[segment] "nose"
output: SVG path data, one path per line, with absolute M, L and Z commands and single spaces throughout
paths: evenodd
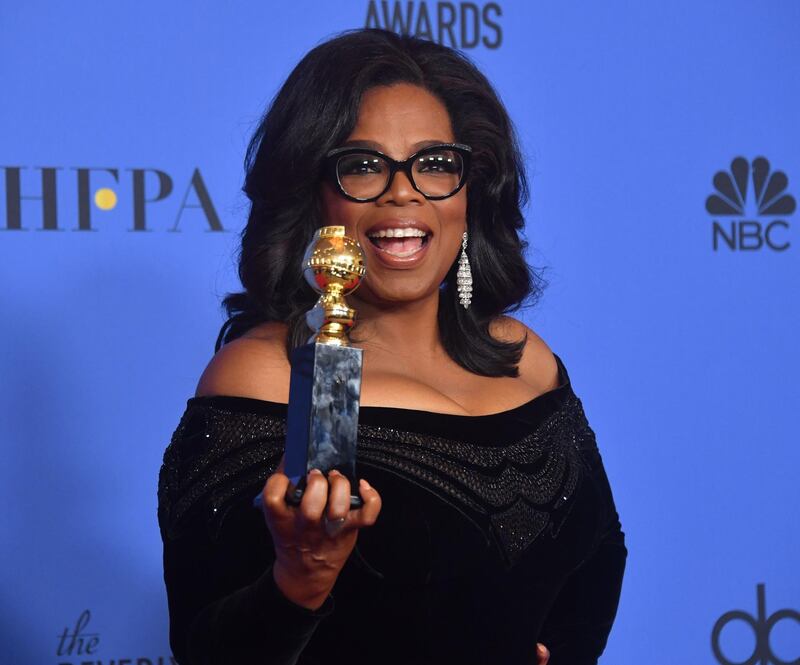
M 386 205 L 390 204 L 401 205 L 405 205 L 411 203 L 422 203 L 424 199 L 423 195 L 414 188 L 406 173 L 398 169 L 394 174 L 390 183 L 389 189 L 375 202 L 379 205 Z

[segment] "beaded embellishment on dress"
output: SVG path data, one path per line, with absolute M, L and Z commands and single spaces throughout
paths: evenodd
M 594 435 L 585 418 L 579 399 L 572 395 L 561 408 L 546 419 L 527 436 L 505 446 L 491 447 L 383 427 L 359 426 L 358 456 L 363 464 L 371 464 L 414 479 L 491 532 L 508 566 L 512 566 L 526 549 L 549 526 L 552 537 L 557 535 L 569 511 L 568 503 L 586 466 L 581 450 L 595 448 Z
M 189 406 L 182 417 L 165 452 L 159 478 L 159 522 L 166 527 L 166 535 L 171 538 L 177 536 L 184 519 L 193 508 L 204 502 L 208 508 L 208 524 L 212 537 L 216 537 L 232 498 L 239 495 L 246 489 L 263 482 L 277 467 L 283 451 L 286 433 L 285 420 L 253 413 L 242 413 L 214 407 L 195 404 Z
M 507 567 L 512 567 L 530 545 L 546 532 L 555 538 L 570 512 L 572 496 L 596 447 L 594 433 L 587 423 L 580 400 L 571 391 L 563 403 L 525 436 L 505 445 L 490 446 L 380 426 L 359 424 L 358 464 L 382 468 L 425 488 L 464 514 L 494 541 Z M 246 499 L 278 466 L 286 435 L 286 418 L 271 414 L 243 412 L 206 403 L 190 402 L 165 453 L 159 480 L 159 518 L 167 538 L 177 536 L 190 514 L 204 521 L 211 537 L 215 539 L 228 511 L 237 500 Z

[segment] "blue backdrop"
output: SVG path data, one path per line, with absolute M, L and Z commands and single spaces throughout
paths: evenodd
M 370 24 L 415 32 L 465 50 L 496 85 L 518 127 L 533 183 L 526 230 L 533 265 L 546 267 L 550 285 L 540 305 L 522 316 L 565 361 L 598 438 L 631 551 L 618 616 L 603 662 L 625 665 L 700 664 L 800 662 L 800 616 L 791 614 L 769 627 L 775 611 L 800 607 L 797 416 L 800 412 L 797 198 L 800 194 L 800 39 L 800 5 L 795 0 L 631 2 L 368 2 L 200 2 L 62 3 L 4 1 L 0 7 L 0 260 L 3 320 L 0 329 L 0 439 L 4 448 L 0 472 L 0 661 L 17 664 L 169 662 L 167 615 L 156 514 L 156 483 L 163 450 L 208 359 L 222 318 L 218 299 L 236 286 L 234 257 L 247 206 L 240 191 L 245 143 L 279 84 L 307 50 L 339 30 Z M 731 620 L 731 610 L 742 610 L 753 619 Z

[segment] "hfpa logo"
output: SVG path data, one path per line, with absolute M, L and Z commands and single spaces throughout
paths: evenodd
M 742 610 L 733 610 L 725 613 L 717 620 L 712 630 L 711 643 L 713 653 L 717 661 L 722 665 L 800 665 L 800 655 L 790 660 L 784 660 L 774 653 L 771 645 L 770 638 L 773 629 L 780 621 L 791 620 L 800 625 L 800 612 L 790 609 L 781 609 L 767 616 L 765 592 L 765 584 L 757 584 L 757 601 L 756 616 Z M 743 660 L 732 660 L 724 653 L 720 643 L 721 634 L 728 624 L 738 621 L 744 623 L 752 629 L 755 640 L 753 650 L 749 657 Z
M 766 158 L 758 157 L 750 163 L 744 157 L 737 157 L 732 161 L 730 172 L 720 171 L 715 174 L 713 181 L 716 192 L 706 199 L 706 210 L 713 215 L 728 217 L 727 230 L 722 222 L 713 220 L 713 250 L 717 250 L 720 237 L 731 250 L 759 250 L 765 245 L 772 250 L 781 251 L 788 249 L 791 244 L 784 237 L 790 225 L 784 218 L 792 214 L 796 207 L 795 199 L 787 193 L 788 181 L 786 174 L 780 171 L 770 171 L 770 164 Z M 752 196 L 747 196 L 752 187 Z
M 71 168 L 75 174 L 70 185 L 76 189 L 67 193 L 77 194 L 77 224 L 71 228 L 80 231 L 92 231 L 92 204 L 101 211 L 110 211 L 118 205 L 117 189 L 122 189 L 131 206 L 131 231 L 148 231 L 147 220 L 148 206 L 168 198 L 173 193 L 174 185 L 172 177 L 162 170 L 138 168 L 129 169 L 107 168 Z M 46 231 L 63 230 L 59 225 L 59 186 L 64 187 L 65 174 L 59 175 L 59 171 L 65 171 L 64 167 L 39 167 L 31 169 L 19 166 L 0 167 L 4 173 L 5 195 L 5 230 L 26 230 L 33 227 L 23 221 L 23 201 L 38 201 L 41 205 L 41 225 L 35 227 Z M 187 209 L 195 208 L 200 210 L 210 231 L 224 231 L 221 223 L 199 169 L 195 168 L 184 190 L 170 231 L 179 231 L 182 216 Z M 115 188 L 105 187 L 93 188 L 91 181 L 93 175 L 98 178 L 111 179 Z M 23 194 L 22 178 L 24 174 L 30 186 L 38 180 L 38 194 Z

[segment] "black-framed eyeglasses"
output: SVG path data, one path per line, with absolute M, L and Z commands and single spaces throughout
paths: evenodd
M 471 156 L 471 146 L 455 143 L 445 143 L 425 147 L 402 161 L 398 161 L 376 150 L 358 147 L 335 148 L 326 154 L 326 173 L 345 198 L 357 202 L 370 202 L 376 200 L 388 191 L 397 172 L 402 171 L 416 190 L 429 200 L 440 200 L 455 195 L 465 184 Z

